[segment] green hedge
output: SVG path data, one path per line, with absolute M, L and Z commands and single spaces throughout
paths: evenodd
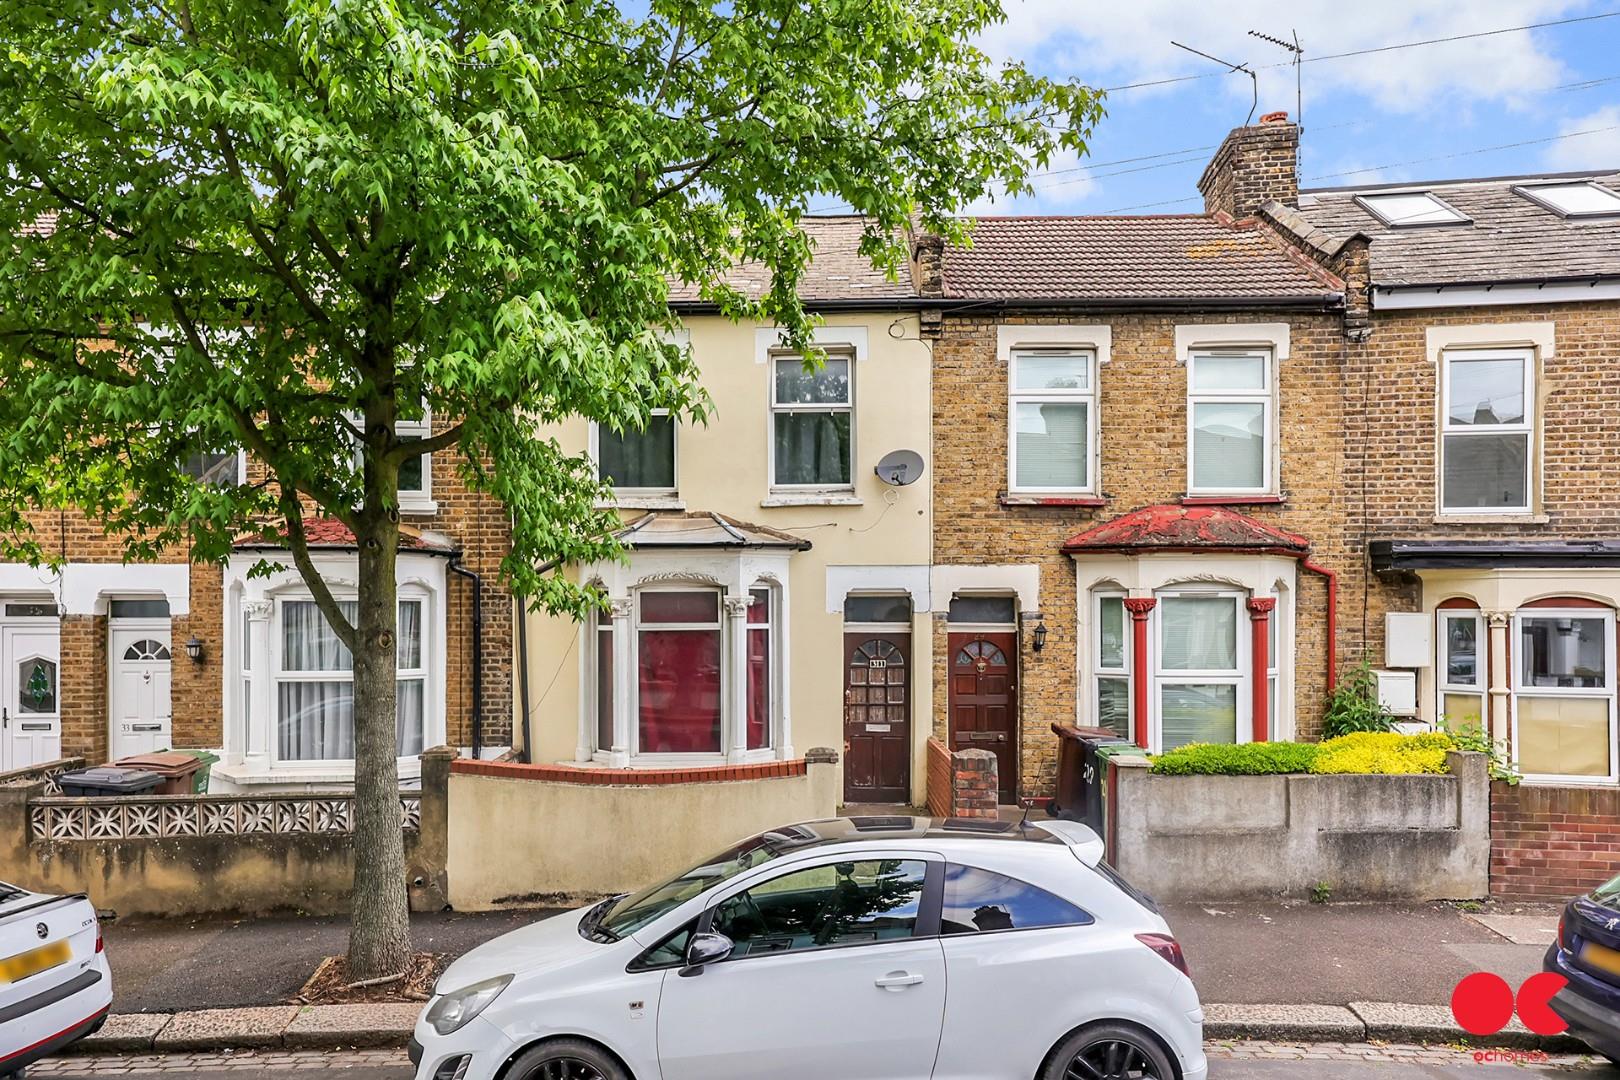
M 1152 772 L 1165 775 L 1261 775 L 1309 772 L 1320 751 L 1319 744 L 1284 742 L 1263 742 L 1243 744 L 1190 744 L 1152 758 Z
M 1296 773 L 1339 774 L 1413 774 L 1446 772 L 1445 753 L 1457 745 L 1446 733 L 1431 733 L 1409 736 L 1393 733 L 1361 732 L 1317 743 L 1268 742 L 1243 744 L 1192 744 L 1152 757 L 1152 772 L 1164 775 L 1263 775 Z

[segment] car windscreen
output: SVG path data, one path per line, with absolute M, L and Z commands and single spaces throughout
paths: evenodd
M 1591 899 L 1600 904 L 1620 910 L 1620 875 L 1591 893 Z
M 801 845 L 801 841 L 783 833 L 768 832 L 739 843 L 673 878 L 630 895 L 611 901 L 591 918 L 590 937 L 618 940 L 633 933 L 694 897 L 706 892 L 741 873 L 771 860 Z

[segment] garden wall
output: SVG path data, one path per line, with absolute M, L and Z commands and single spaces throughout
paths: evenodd
M 668 769 L 615 769 L 456 760 L 452 765 L 449 787 L 448 881 L 450 901 L 458 911 L 541 904 L 568 904 L 641 888 L 697 863 L 739 840 L 782 825 L 833 816 L 839 800 L 837 753 L 815 748 L 798 760 L 743 765 Z
M 1560 901 L 1591 889 L 1620 873 L 1620 788 L 1587 786 L 1511 785 L 1499 782 L 1492 784 L 1491 896 L 1502 899 Z
M 353 793 L 67 798 L 56 793 L 51 769 L 0 784 L 0 879 L 43 892 L 86 892 L 98 909 L 122 916 L 254 915 L 287 911 L 330 915 L 347 911 L 353 876 Z M 422 791 L 402 794 L 400 810 L 405 839 L 410 900 L 416 910 L 437 910 L 444 907 L 445 801 L 451 751 L 443 748 L 423 754 Z
M 1355 775 L 1169 776 L 1152 774 L 1145 758 L 1117 757 L 1110 762 L 1117 775 L 1117 801 L 1111 809 L 1112 863 L 1134 884 L 1160 900 L 1228 900 L 1310 896 L 1319 885 L 1327 885 L 1333 899 L 1420 900 L 1479 898 L 1489 893 L 1490 835 L 1490 783 L 1484 754 L 1448 752 L 1449 775 Z

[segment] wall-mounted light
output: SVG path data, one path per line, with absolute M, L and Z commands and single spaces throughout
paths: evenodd
M 185 649 L 188 656 L 192 661 L 200 663 L 203 657 L 204 646 L 202 642 L 194 633 L 185 644 Z
M 1045 644 L 1048 633 L 1048 630 L 1043 621 L 1038 623 L 1033 632 L 1033 650 L 1038 653 L 1044 649 Z

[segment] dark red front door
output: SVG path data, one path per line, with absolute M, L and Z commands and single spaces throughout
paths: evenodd
M 909 636 L 901 634 L 853 633 L 845 634 L 845 802 L 905 802 L 910 800 L 910 787 Z
M 1013 632 L 985 632 L 981 633 L 952 633 L 949 637 L 950 658 L 949 693 L 950 734 L 952 750 L 986 749 L 998 755 L 998 796 L 1002 803 L 1014 803 L 1017 777 L 1016 702 L 1017 635 Z

